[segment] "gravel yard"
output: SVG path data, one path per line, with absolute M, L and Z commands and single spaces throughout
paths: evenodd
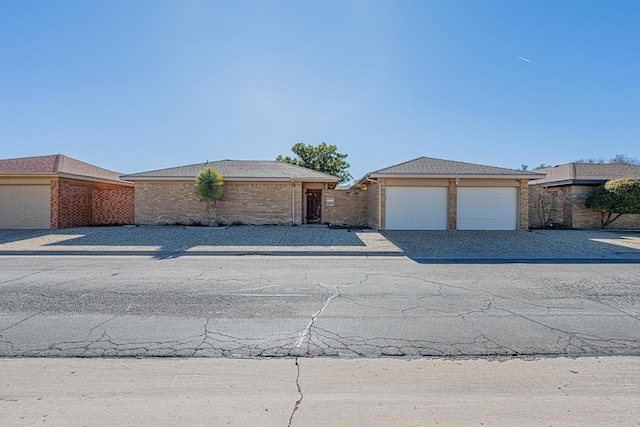
M 242 253 L 271 252 L 307 252 L 311 254 L 320 252 L 375 253 L 401 254 L 400 250 L 377 232 L 372 230 L 332 229 L 325 226 L 240 226 L 218 227 L 152 226 L 126 226 L 122 227 L 92 227 L 55 230 L 0 230 L 0 254 L 4 251 L 97 251 L 101 252 L 118 251 L 205 252 L 238 252 Z
M 315 255 L 319 254 L 354 255 L 362 254 L 395 255 L 404 254 L 413 258 L 506 258 L 528 257 L 535 258 L 624 257 L 629 258 L 640 257 L 640 232 L 561 230 L 509 231 L 383 231 L 348 229 L 334 229 L 323 226 L 240 226 L 218 227 L 152 226 L 125 226 L 121 227 L 93 227 L 56 230 L 0 230 L 0 253 L 25 252 L 82 252 L 89 253 L 142 252 L 212 254 L 220 253 L 235 254 L 282 254 L 286 253 Z

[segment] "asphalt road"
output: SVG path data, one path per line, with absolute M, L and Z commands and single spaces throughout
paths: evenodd
M 403 257 L 339 257 L 261 256 L 242 256 L 153 258 L 141 256 L 0 256 L 0 356 L 136 356 L 265 357 L 329 356 L 350 357 L 410 356 L 613 355 L 640 355 L 640 269 L 638 264 L 421 264 Z

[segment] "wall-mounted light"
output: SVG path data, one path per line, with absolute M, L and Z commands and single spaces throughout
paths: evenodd
M 458 178 L 455 179 L 455 183 L 457 186 L 460 182 L 460 179 Z

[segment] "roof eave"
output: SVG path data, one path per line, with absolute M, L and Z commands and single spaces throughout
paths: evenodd
M 112 184 L 128 186 L 132 187 L 134 184 L 133 182 L 122 180 L 114 180 L 95 177 L 91 177 L 82 175 L 69 174 L 65 173 L 59 173 L 56 175 L 60 178 L 64 178 L 80 180 L 94 182 Z
M 328 178 L 290 177 L 231 177 L 223 176 L 223 181 L 234 182 L 289 182 L 293 181 L 316 182 L 338 183 L 339 179 L 337 178 Z M 195 181 L 197 177 L 195 176 L 177 176 L 179 177 L 171 176 L 122 176 L 122 178 L 131 181 Z
M 53 179 L 58 178 L 62 178 L 94 182 L 130 186 L 134 186 L 133 182 L 106 179 L 81 175 L 62 173 L 12 173 L 0 172 L 0 177 L 19 178 L 49 178 Z
M 368 178 L 406 178 L 410 179 L 429 178 L 451 178 L 494 179 L 539 179 L 545 176 L 540 174 L 391 174 L 371 173 L 362 178 L 362 181 Z

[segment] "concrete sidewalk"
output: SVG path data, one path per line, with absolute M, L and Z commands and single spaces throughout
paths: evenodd
M 265 426 L 408 425 L 640 425 L 640 357 L 606 357 L 601 358 L 550 358 L 527 361 L 515 359 L 505 361 L 425 359 L 260 359 L 0 359 L 0 412 L 3 425 L 30 425 L 37 423 L 60 426 L 103 425 L 257 425 Z

